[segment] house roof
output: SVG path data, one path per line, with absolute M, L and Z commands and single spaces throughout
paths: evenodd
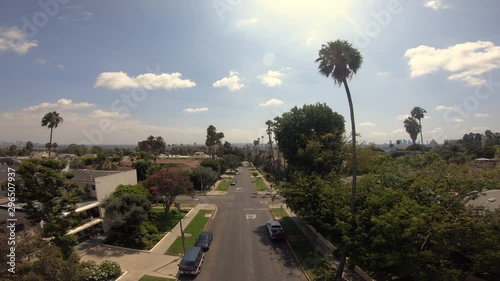
M 71 169 L 73 170 L 69 170 L 74 174 L 74 177 L 70 179 L 72 180 L 70 181 L 79 182 L 93 182 L 95 178 L 101 177 L 113 174 L 121 173 L 124 171 L 118 171 L 98 170 L 78 169 Z

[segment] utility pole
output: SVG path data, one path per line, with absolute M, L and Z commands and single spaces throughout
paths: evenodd
M 180 227 L 182 240 L 183 252 L 185 255 L 185 238 L 183 229 L 182 224 L 182 219 L 180 214 L 181 212 L 180 203 L 176 202 L 175 203 L 176 208 L 177 206 L 178 211 Z

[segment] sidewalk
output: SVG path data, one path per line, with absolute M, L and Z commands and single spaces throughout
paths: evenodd
M 181 236 L 180 225 L 178 224 L 150 251 L 143 251 L 111 246 L 100 244 L 100 240 L 89 240 L 82 243 L 76 247 L 77 253 L 81 258 L 82 261 L 93 261 L 100 263 L 105 260 L 111 260 L 119 263 L 122 270 L 128 272 L 118 280 L 123 281 L 136 281 L 145 275 L 155 276 L 177 280 L 178 267 L 177 265 L 181 257 L 164 255 L 164 254 L 177 237 Z M 213 210 L 212 217 L 216 214 L 217 210 L 216 206 L 212 204 L 198 204 L 182 219 L 184 229 L 190 223 L 199 210 L 204 209 Z

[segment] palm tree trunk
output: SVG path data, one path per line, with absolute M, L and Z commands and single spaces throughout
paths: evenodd
M 49 159 L 51 158 L 51 154 L 52 142 L 53 129 L 52 127 L 50 133 L 50 137 L 49 144 L 50 142 L 49 149 Z
M 419 123 L 421 132 L 420 131 L 421 135 L 421 144 L 423 147 L 423 132 L 421 124 L 421 119 L 419 119 Z
M 273 148 L 272 144 L 271 135 L 272 134 L 268 134 L 269 138 L 270 151 L 272 163 L 272 175 L 273 173 L 275 178 L 276 177 L 275 172 L 276 171 L 275 164 Z
M 344 79 L 343 83 L 345 88 L 348 100 L 350 110 L 350 114 L 352 133 L 352 174 L 353 172 L 352 181 L 351 200 L 350 204 L 351 214 L 351 223 L 349 236 L 353 239 L 355 227 L 355 218 L 356 188 L 357 166 L 356 140 L 355 120 L 354 115 L 354 111 L 353 104 L 350 92 L 346 79 Z M 341 280 L 346 262 L 346 250 L 344 249 L 337 271 L 336 276 L 336 280 Z

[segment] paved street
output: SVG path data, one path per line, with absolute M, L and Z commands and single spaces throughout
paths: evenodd
M 285 241 L 271 241 L 265 225 L 270 218 L 268 206 L 271 201 L 270 197 L 264 198 L 260 195 L 256 197 L 253 193 L 256 191 L 251 182 L 248 170 L 240 167 L 241 173 L 236 176 L 237 182 L 235 187 L 231 186 L 227 196 L 214 196 L 200 197 L 200 201 L 204 203 L 208 202 L 212 203 L 216 202 L 218 209 L 217 214 L 206 229 L 214 231 L 215 237 L 211 248 L 206 254 L 206 259 L 201 272 L 196 278 L 183 276 L 178 280 L 237 280 L 241 281 L 268 280 L 307 280 L 293 256 Z
M 179 202 L 195 202 L 199 204 L 183 220 L 184 228 L 200 209 L 214 209 L 214 214 L 206 229 L 214 232 L 215 238 L 208 252 L 200 274 L 196 277 L 182 276 L 177 280 L 239 280 L 243 281 L 264 280 L 307 280 L 293 256 L 285 241 L 271 241 L 265 225 L 270 218 L 268 207 L 272 200 L 268 197 L 263 199 L 263 195 L 256 196 L 247 168 L 240 168 L 241 173 L 236 176 L 237 182 L 236 186 L 231 186 L 227 195 L 217 196 L 200 196 L 194 199 L 188 196 L 178 197 Z M 119 281 L 136 281 L 145 274 L 155 276 L 170 278 L 176 278 L 178 269 L 179 257 L 162 255 L 180 233 L 180 228 L 176 227 L 150 252 L 144 252 L 98 245 L 92 245 L 92 241 L 87 242 L 77 248 L 83 260 L 92 260 L 98 263 L 104 260 L 111 260 L 119 262 L 123 270 L 128 272 Z

